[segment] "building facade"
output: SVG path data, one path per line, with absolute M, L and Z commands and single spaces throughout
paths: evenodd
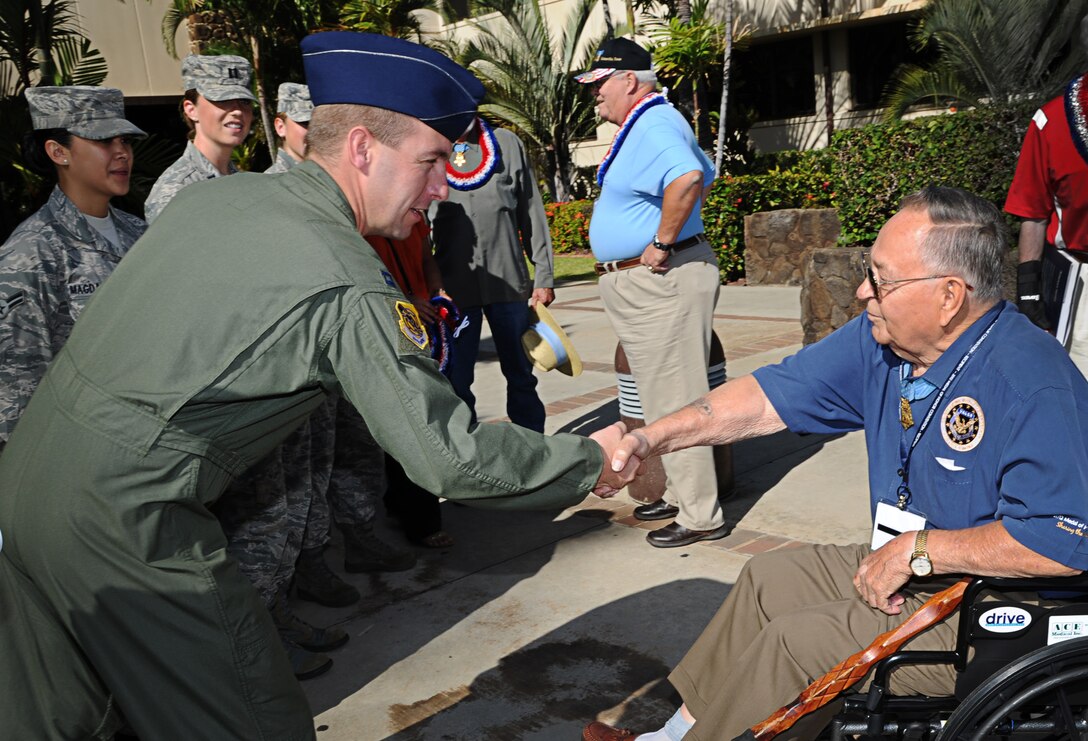
M 732 0 L 737 27 L 751 30 L 747 47 L 734 56 L 730 105 L 741 107 L 750 123 L 749 136 L 753 147 L 764 152 L 825 147 L 832 131 L 878 120 L 885 86 L 903 62 L 925 62 L 908 44 L 909 27 L 929 0 Z M 179 61 L 167 53 L 161 35 L 161 24 L 170 0 L 126 0 L 105 3 L 100 0 L 74 0 L 88 36 L 105 55 L 110 68 L 106 84 L 121 88 L 132 107 L 176 103 L 182 92 Z M 598 128 L 596 139 L 578 144 L 577 164 L 596 164 L 607 147 L 616 128 L 606 124 Z M 424 29 L 431 34 L 461 36 L 474 33 L 474 23 L 489 23 L 488 15 L 445 27 L 436 14 L 423 11 Z M 574 0 L 539 0 L 545 16 L 556 29 L 561 27 Z M 608 0 L 613 24 L 623 23 L 627 15 L 624 0 Z M 586 28 L 590 35 L 605 31 L 604 13 L 599 4 Z M 712 0 L 707 12 L 716 20 L 724 20 L 726 0 Z M 179 56 L 187 52 L 190 43 L 184 25 L 176 38 Z M 640 31 L 647 18 L 635 19 Z

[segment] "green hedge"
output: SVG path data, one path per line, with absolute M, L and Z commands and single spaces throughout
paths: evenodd
M 716 251 L 723 281 L 743 277 L 744 216 L 761 211 L 790 208 L 838 207 L 843 244 L 871 244 L 884 222 L 895 212 L 902 197 L 927 185 L 955 186 L 972 191 L 1001 207 L 1012 178 L 1024 133 L 1036 104 L 1027 103 L 1020 108 L 987 108 L 838 131 L 827 149 L 780 154 L 778 162 L 788 164 L 789 169 L 749 175 L 724 176 L 715 181 L 702 212 L 705 231 Z M 592 207 L 590 200 L 547 205 L 556 252 L 588 250 L 588 223 Z
M 764 211 L 791 208 L 823 208 L 831 205 L 835 195 L 831 181 L 827 174 L 812 166 L 815 158 L 807 157 L 802 167 L 788 172 L 774 171 L 759 175 L 724 176 L 715 181 L 702 210 L 704 227 L 709 241 L 715 249 L 723 282 L 744 276 L 744 215 Z
M 563 203 L 547 203 L 545 209 L 549 223 L 554 252 L 560 253 L 589 251 L 589 221 L 593 207 L 592 200 L 577 200 Z
M 1029 104 L 1020 108 L 985 108 L 888 124 L 879 124 L 836 132 L 830 146 L 819 154 L 825 165 L 837 196 L 834 200 L 843 226 L 842 239 L 843 244 L 872 243 L 882 224 L 895 212 L 902 197 L 929 184 L 963 188 L 991 201 L 1001 208 L 1014 172 L 1022 140 L 1034 108 Z

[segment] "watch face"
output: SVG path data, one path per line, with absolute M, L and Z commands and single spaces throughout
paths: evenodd
M 913 573 L 917 576 L 928 576 L 932 574 L 932 564 L 930 560 L 924 556 L 916 556 L 910 560 L 910 567 Z

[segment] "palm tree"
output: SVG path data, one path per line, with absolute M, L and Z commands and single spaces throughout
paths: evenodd
M 727 125 L 727 118 L 734 39 L 737 35 L 734 23 L 735 0 L 726 0 L 724 27 L 727 29 L 723 52 L 723 78 L 719 114 L 718 132 L 716 140 L 714 163 L 714 174 L 716 179 L 720 174 L 724 155 L 724 144 Z
M 601 39 L 586 37 L 586 22 L 597 0 L 578 0 L 569 11 L 561 31 L 556 36 L 548 25 L 537 2 L 528 0 L 481 0 L 480 5 L 499 13 L 499 17 L 489 17 L 487 24 L 471 21 L 480 34 L 464 46 L 448 45 L 452 56 L 479 76 L 488 90 L 488 98 L 480 110 L 486 115 L 505 122 L 527 138 L 534 149 L 543 154 L 551 197 L 557 201 L 570 200 L 573 192 L 574 167 L 570 147 L 571 141 L 592 131 L 594 120 L 593 103 L 585 87 L 574 81 L 573 75 L 586 68 Z
M 422 43 L 422 34 L 420 21 L 415 11 L 428 9 L 435 10 L 437 6 L 434 0 L 346 0 L 339 9 L 339 25 L 346 29 L 380 34 L 412 40 Z
M 705 118 L 704 101 L 709 73 L 720 63 L 724 56 L 726 35 L 724 25 L 704 20 L 690 20 L 686 23 L 677 18 L 672 18 L 658 26 L 650 34 L 655 41 L 653 52 L 654 63 L 658 72 L 671 79 L 679 86 L 687 84 L 691 91 L 693 128 L 696 140 L 702 143 L 701 121 Z
M 98 85 L 106 78 L 106 61 L 101 54 L 82 33 L 78 15 L 71 0 L 0 0 L 0 95 L 19 96 L 25 88 L 33 84 L 54 85 Z
M 933 0 L 923 13 L 912 40 L 919 46 L 934 45 L 940 54 L 938 61 L 928 69 L 910 66 L 903 69 L 885 97 L 887 119 L 899 118 L 911 105 L 925 101 L 957 101 L 974 107 L 985 103 L 1003 105 L 1026 99 L 1051 97 L 1085 66 L 1084 50 L 1079 43 L 1077 32 L 1088 7 L 1088 0 Z
M 23 91 L 32 85 L 100 85 L 107 76 L 106 60 L 82 33 L 74 2 L 67 0 L 0 0 L 0 130 L 5 133 L 0 139 L 0 241 L 6 239 L 15 226 L 39 206 L 45 195 L 43 180 L 22 165 L 22 138 L 29 130 L 29 117 Z

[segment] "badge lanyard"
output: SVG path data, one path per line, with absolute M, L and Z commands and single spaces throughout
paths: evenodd
M 964 354 L 937 393 L 903 458 L 902 466 L 897 472 L 901 479 L 901 483 L 897 490 L 897 507 L 904 511 L 911 498 L 911 493 L 909 487 L 909 470 L 912 456 L 915 449 L 928 427 L 942 400 L 956 379 L 981 345 L 987 338 L 1001 314 L 999 312 L 993 319 L 979 338 Z

